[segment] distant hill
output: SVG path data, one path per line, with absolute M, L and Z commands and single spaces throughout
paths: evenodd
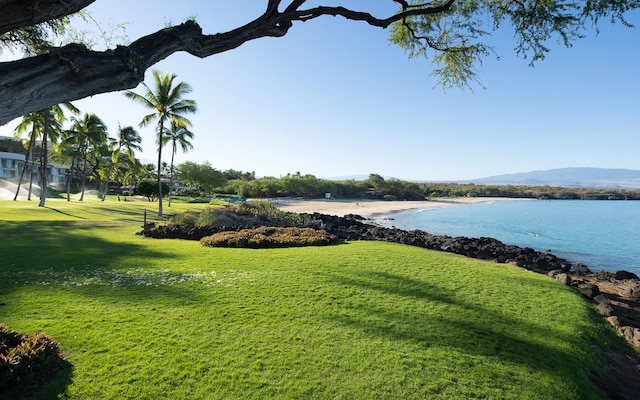
M 494 176 L 483 178 L 464 181 L 466 183 L 504 185 L 524 185 L 537 186 L 542 185 L 572 187 L 619 189 L 636 189 L 640 188 L 640 170 L 595 168 L 578 167 L 576 168 L 566 168 L 547 170 L 543 170 Z

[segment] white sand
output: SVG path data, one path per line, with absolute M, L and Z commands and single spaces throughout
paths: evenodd
M 377 214 L 385 214 L 412 209 L 437 206 L 439 205 L 455 203 L 471 203 L 510 200 L 502 198 L 445 198 L 434 201 L 383 201 L 361 200 L 288 200 L 278 203 L 274 203 L 277 207 L 285 211 L 299 213 L 311 213 L 316 212 L 330 215 L 343 216 L 349 214 L 356 214 L 366 217 L 370 217 Z

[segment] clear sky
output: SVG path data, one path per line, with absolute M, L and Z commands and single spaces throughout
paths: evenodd
M 550 54 L 533 68 L 515 55 L 512 35 L 505 30 L 491 39 L 502 59 L 489 58 L 477 69 L 484 88 L 442 91 L 431 73 L 433 65 L 424 58 L 411 59 L 400 49 L 388 43 L 387 31 L 329 16 L 295 25 L 284 38 L 261 38 L 228 52 L 200 60 L 187 54 L 174 54 L 154 67 L 175 74 L 194 88 L 190 97 L 198 102 L 199 113 L 190 117 L 195 135 L 193 151 L 175 156 L 177 161 L 209 162 L 216 168 L 255 171 L 258 176 L 279 176 L 297 172 L 328 178 L 376 173 L 386 177 L 416 180 L 465 180 L 501 174 L 567 167 L 640 168 L 640 80 L 637 73 L 640 57 L 640 12 L 627 17 L 637 28 L 630 29 L 604 21 L 598 36 L 594 31 L 568 49 L 552 41 Z M 89 9 L 102 26 L 128 21 L 127 34 L 131 40 L 194 16 L 206 33 L 226 32 L 261 15 L 267 0 L 132 1 L 98 0 Z M 109 93 L 74 102 L 83 112 L 93 112 L 103 119 L 114 136 L 119 124 L 136 126 L 148 111 L 119 93 Z M 154 127 L 140 128 L 144 151 L 138 156 L 148 163 L 156 159 Z M 341 3 L 355 8 L 366 4 L 383 15 L 387 1 L 353 0 Z M 11 135 L 17 120 L 0 128 L 0 135 Z M 314 1 L 309 4 L 334 4 L 338 1 Z

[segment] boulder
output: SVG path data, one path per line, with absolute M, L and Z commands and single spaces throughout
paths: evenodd
M 624 336 L 627 341 L 628 342 L 634 346 L 639 347 L 640 347 L 640 328 L 627 326 L 623 326 L 618 329 Z
M 590 299 L 593 299 L 600 294 L 600 291 L 597 285 L 589 283 L 583 282 L 582 283 L 578 283 L 573 287 L 584 296 Z
M 603 302 L 604 303 L 598 303 L 596 307 L 596 310 L 602 315 L 606 317 L 610 317 L 613 313 L 613 309 L 611 305 Z
M 565 285 L 570 285 L 571 283 L 571 277 L 567 274 L 563 272 L 555 276 L 555 280 Z
M 625 270 L 620 270 L 615 273 L 615 279 L 619 280 L 623 280 L 632 279 L 638 280 L 639 278 L 636 274 Z

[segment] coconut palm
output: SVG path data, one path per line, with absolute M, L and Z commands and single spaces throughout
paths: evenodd
M 81 195 L 79 201 L 83 201 L 86 187 L 88 156 L 93 151 L 97 151 L 107 143 L 107 128 L 103 121 L 96 115 L 92 113 L 87 113 L 81 119 L 72 118 L 72 128 L 66 132 L 68 136 L 64 139 L 75 144 L 76 156 L 82 158 L 82 184 Z
M 129 157 L 120 157 L 114 171 L 114 179 L 119 182 L 124 186 L 127 187 L 127 195 L 124 196 L 125 202 L 129 193 L 130 195 L 130 188 L 136 183 L 146 178 L 146 172 L 145 168 L 138 159 L 134 158 L 130 159 Z M 118 201 L 121 201 L 120 192 L 117 192 Z
M 120 157 L 124 154 L 129 160 L 133 161 L 135 158 L 134 151 L 141 151 L 142 147 L 140 146 L 141 138 L 137 131 L 133 127 L 129 126 L 123 128 L 119 124 L 118 134 L 116 139 L 112 139 L 110 146 L 110 150 L 112 155 L 110 167 L 106 175 L 104 189 L 102 195 L 102 202 L 106 199 L 109 181 L 114 167 L 118 164 Z
M 184 116 L 193 113 L 197 110 L 195 101 L 185 99 L 184 96 L 191 92 L 193 88 L 187 83 L 183 82 L 177 83 L 174 87 L 174 80 L 178 77 L 173 74 L 163 74 L 155 69 L 153 73 L 154 85 L 153 90 L 143 83 L 145 93 L 141 95 L 129 90 L 125 94 L 128 98 L 141 104 L 147 108 L 153 110 L 153 113 L 144 116 L 140 124 L 141 128 L 155 121 L 157 122 L 157 138 L 156 142 L 158 146 L 157 178 L 158 182 L 158 196 L 159 202 L 158 215 L 162 217 L 162 188 L 161 179 L 162 157 L 162 148 L 164 144 L 165 128 L 169 122 L 174 119 L 186 127 L 190 127 L 192 123 Z
M 71 186 L 74 176 L 74 171 L 76 168 L 77 159 L 80 152 L 80 142 L 79 144 L 80 137 L 71 129 L 63 131 L 61 137 L 61 141 L 57 148 L 60 159 L 71 160 L 64 162 L 70 164 L 68 175 L 67 173 L 66 192 L 66 197 L 67 201 L 70 201 Z
M 28 142 L 28 148 L 26 158 L 18 180 L 17 189 L 13 200 L 16 201 L 20 191 L 22 180 L 27 169 L 30 165 L 30 182 L 27 200 L 31 200 L 31 196 L 33 176 L 33 152 L 37 139 L 40 135 L 40 133 L 43 129 L 43 122 L 39 113 L 35 112 L 23 117 L 21 123 L 14 129 L 14 136 L 19 137 L 31 126 Z
M 171 142 L 172 150 L 170 168 L 170 185 L 169 183 L 170 190 L 168 198 L 168 206 L 171 207 L 171 189 L 173 188 L 174 168 L 174 159 L 178 146 L 181 148 L 182 152 L 186 152 L 194 148 L 190 141 L 194 138 L 194 133 L 175 119 L 172 119 L 170 128 L 168 129 L 164 138 L 165 142 L 164 144 Z
M 32 165 L 33 165 L 33 150 L 40 135 L 41 144 L 40 171 L 41 185 L 39 206 L 44 207 L 46 199 L 47 185 L 48 153 L 48 146 L 49 142 L 56 143 L 62 131 L 62 124 L 66 119 L 62 106 L 66 107 L 73 115 L 77 114 L 78 109 L 70 103 L 67 102 L 49 107 L 32 113 L 24 117 L 22 121 L 16 129 L 16 135 L 25 131 L 30 124 L 31 128 L 30 143 L 31 152 L 28 156 Z M 29 160 L 26 160 L 20 179 L 17 191 L 14 200 L 16 199 L 20 188 L 20 183 L 29 162 Z M 28 198 L 30 201 L 31 189 L 32 185 L 30 182 L 29 194 Z M 31 171 L 31 182 L 33 179 L 33 171 Z

